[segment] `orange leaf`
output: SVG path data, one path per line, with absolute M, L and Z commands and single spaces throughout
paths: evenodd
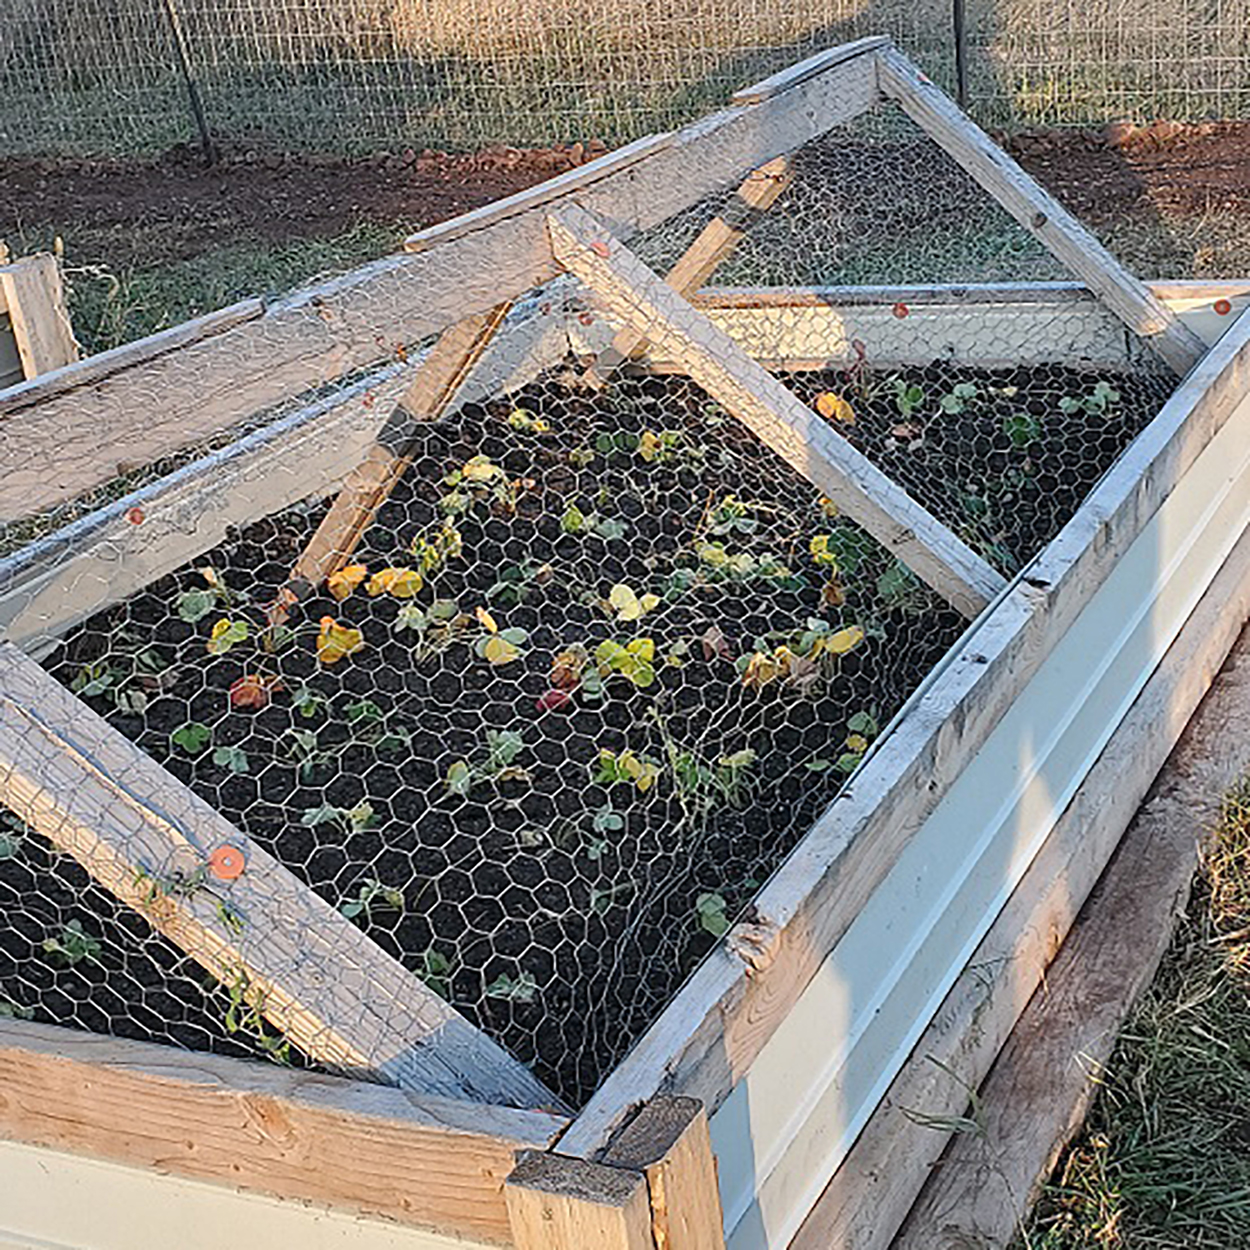
M 475 609 L 475 616 L 478 621 L 489 633 L 494 634 L 498 633 L 498 626 L 492 615 L 488 612 L 486 608 L 480 606 Z
M 272 693 L 283 688 L 281 679 L 277 677 L 268 677 L 258 674 L 247 674 L 235 681 L 229 688 L 229 701 L 232 706 L 239 709 L 260 710 L 268 706 Z
M 354 564 L 346 566 L 331 574 L 327 580 L 327 587 L 332 596 L 341 603 L 359 586 L 366 576 L 368 571 L 366 566 L 362 564 Z

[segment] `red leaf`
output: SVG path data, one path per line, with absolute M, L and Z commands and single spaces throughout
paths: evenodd
M 229 701 L 232 707 L 239 709 L 260 710 L 266 707 L 269 703 L 273 692 L 282 689 L 281 679 L 276 677 L 267 677 L 256 674 L 248 674 L 236 680 L 229 688 Z
M 539 712 L 558 710 L 567 706 L 571 701 L 571 695 L 565 690 L 552 688 L 548 690 L 536 700 L 536 707 Z

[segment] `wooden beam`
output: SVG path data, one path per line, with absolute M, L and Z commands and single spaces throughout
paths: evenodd
M 657 1250 L 725 1250 L 725 1240 L 714 1158 L 706 1115 L 701 1103 L 694 1099 L 660 1097 L 649 1102 L 620 1134 L 603 1156 L 603 1163 L 640 1172 L 646 1177 L 652 1216 L 652 1233 Z
M 506 1244 L 511 1238 L 502 1188 L 519 1149 L 548 1149 L 566 1122 L 549 1112 L 512 1110 L 413 1094 L 384 1086 L 18 1020 L 0 1019 L 0 1138 L 306 1202 L 330 1205 L 448 1234 Z
M 950 1195 L 958 1187 L 970 1214 L 973 1173 L 963 1168 L 957 1181 L 944 1164 L 933 1172 L 943 1148 L 1006 1037 L 1039 985 L 1039 1005 L 1054 999 L 1056 968 L 1046 969 L 1171 750 L 1198 709 L 1196 725 L 1215 726 L 1235 698 L 1244 701 L 1250 668 L 1224 692 L 1226 674 L 1198 708 L 1250 614 L 1250 534 L 1242 537 L 1087 776 L 1009 900 L 792 1243 L 792 1250 L 820 1250 L 833 1245 L 862 1250 L 886 1250 L 927 1179 L 926 1193 Z M 975 1184 L 984 1187 L 985 1201 L 1004 1213 L 996 1223 L 1008 1241 L 1014 1224 L 1011 1173 L 998 1173 L 999 1162 L 1038 1144 L 1007 1132 L 984 1138 L 988 1104 L 979 1096 L 976 1129 L 954 1137 L 953 1153 L 979 1156 Z M 956 1225 L 971 1239 L 946 1241 L 941 1231 L 959 1204 L 927 1205 L 923 1197 L 908 1225 L 916 1230 L 914 1244 L 929 1250 L 999 1244 L 972 1238 L 972 1221 L 960 1218 Z M 1044 1046 L 1030 1064 L 1035 1096 L 1049 1108 L 1071 1106 L 1061 1094 L 1071 1085 L 1074 1049 L 1061 1056 Z M 1116 855 L 1158 869 L 1159 859 L 1132 829 Z M 1158 918 L 1137 902 L 1110 918 L 1122 927 Z M 1250 720 L 1239 710 L 1230 742 L 1249 756 Z M 1100 970 L 1116 941 L 1089 962 Z M 1224 792 L 1219 784 L 1210 787 L 1205 810 Z M 1081 1013 L 1097 1026 L 1094 1000 Z M 1178 762 L 1174 755 L 1164 774 L 1173 774 Z M 1154 926 L 1166 943 L 1168 926 Z M 1226 759 L 1239 753 L 1235 746 L 1223 752 Z M 1143 901 L 1153 892 L 1141 884 Z M 1249 638 L 1238 649 L 1250 653 Z
M 307 1055 L 331 1068 L 427 1093 L 526 1107 L 558 1107 L 558 1101 L 528 1070 L 473 1026 L 274 859 L 10 644 L 0 644 L 0 801 L 85 868 L 92 876 L 225 984 L 245 992 L 245 999 Z M 238 879 L 220 879 L 209 871 L 210 857 L 222 848 L 233 848 L 245 867 Z M 188 878 L 199 886 L 178 888 Z
M 896 1243 L 900 1249 L 953 1250 L 968 1243 L 959 1236 L 975 1229 L 985 1247 L 1005 1247 L 1087 1112 L 1125 1017 L 1153 977 L 1189 893 L 1200 849 L 1218 823 L 1222 799 L 1250 762 L 1250 635 L 1242 635 L 1227 666 L 1218 675 L 1218 648 L 1204 645 L 1188 658 L 1189 672 L 1176 683 L 1196 687 L 1215 681 L 1134 819 L 1126 837 L 1001 1051 L 978 1095 L 983 1136 L 974 1141 L 953 1141 L 925 1185 Z M 1204 626 L 1216 637 L 1226 637 L 1246 615 L 1247 541 L 1237 553 L 1242 585 L 1223 577 L 1224 597 L 1204 606 Z M 1141 765 L 1125 760 L 1124 774 L 1137 779 Z M 1115 802 L 1116 783 L 1107 779 Z
M 653 1239 L 647 1181 L 642 1173 L 552 1154 L 534 1154 L 522 1159 L 508 1179 L 505 1189 L 513 1242 L 518 1250 L 658 1250 Z
M 889 46 L 890 40 L 885 36 L 870 36 L 832 48 L 823 50 L 752 85 L 740 89 L 731 97 L 734 105 L 749 105 L 772 99 L 817 75 L 855 56 Z
M 123 370 L 159 357 L 262 315 L 265 303 L 256 297 L 238 302 L 227 307 L 109 350 L 73 362 L 0 392 L 0 414 L 14 412 L 80 387 L 93 384 Z
M 348 560 L 408 466 L 420 443 L 411 430 L 414 423 L 430 423 L 444 414 L 503 323 L 513 305 L 506 301 L 485 313 L 477 314 L 444 331 L 418 368 L 408 388 L 361 463 L 355 468 L 298 560 L 269 617 L 276 622 L 284 620 L 292 604 L 308 596 Z
M 789 158 L 779 157 L 751 173 L 725 207 L 704 228 L 665 276 L 665 280 L 679 295 L 688 296 L 699 290 L 710 278 L 716 269 L 734 250 L 755 221 L 781 196 L 793 180 L 794 173 Z M 601 353 L 582 379 L 592 385 L 601 385 L 620 364 L 634 356 L 646 343 L 646 336 L 629 326 L 619 332 L 608 349 Z
M 545 222 L 549 206 L 573 199 L 605 217 L 622 238 L 648 228 L 738 180 L 750 170 L 859 115 L 879 99 L 873 55 L 865 52 L 814 76 L 778 98 L 722 111 L 669 136 L 627 167 L 608 169 L 594 161 L 580 169 L 575 183 L 561 183 L 554 198 L 535 188 L 527 200 L 495 204 L 488 219 L 464 219 L 410 240 L 422 251 L 384 258 L 269 304 L 263 316 L 180 350 L 114 374 L 103 384 L 81 388 L 25 412 L 20 423 L 0 417 L 0 521 L 33 515 L 115 477 L 117 463 L 145 463 L 212 436 L 242 419 L 383 359 L 467 317 L 519 296 L 557 276 Z
M 568 206 L 550 217 L 553 251 L 561 263 L 599 297 L 616 317 L 647 337 L 658 351 L 682 362 L 691 378 L 801 474 L 806 477 L 967 617 L 975 616 L 1006 585 L 1003 578 L 739 348 L 582 209 Z
M 876 51 L 881 91 L 900 105 L 906 113 L 1024 227 L 1103 300 L 1128 327 L 1143 338 L 1178 375 L 1185 375 L 1202 355 L 1205 348 L 1140 281 L 1127 272 L 1100 242 L 976 125 L 904 55 L 891 46 Z
M 754 900 L 752 922 L 740 924 L 707 957 L 667 1008 L 591 1098 L 560 1142 L 567 1153 L 587 1157 L 604 1148 L 632 1110 L 660 1092 L 697 1097 L 713 1113 L 747 1071 L 916 831 L 945 795 L 1120 559 L 1250 391 L 1250 316 L 1243 315 L 1090 494 L 1083 506 L 998 605 L 967 634 L 923 688 L 923 698 L 906 706 L 889 733 Z
M 7 309 L 26 378 L 31 379 L 71 363 L 78 358 L 78 346 L 73 334 L 65 302 L 59 266 L 55 257 L 49 253 L 40 253 L 0 266 L 0 291 Z

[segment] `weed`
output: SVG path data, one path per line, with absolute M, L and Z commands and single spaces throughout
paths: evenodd
M 532 776 L 525 768 L 517 766 L 515 762 L 525 746 L 522 733 L 514 730 L 487 730 L 485 748 L 479 748 L 468 757 L 454 762 L 449 768 L 445 780 L 448 792 L 466 798 L 476 786 L 487 782 L 530 781 Z
M 87 960 L 98 963 L 102 950 L 101 941 L 85 931 L 80 921 L 72 920 L 64 924 L 56 936 L 44 939 L 41 945 L 42 950 L 54 960 L 67 966 L 75 966 Z
M 190 721 L 171 732 L 170 739 L 173 744 L 193 756 L 202 753 L 210 743 L 212 738 L 212 731 L 210 727 L 200 722 Z
M 396 888 L 387 886 L 376 878 L 364 878 L 360 883 L 355 899 L 340 904 L 339 911 L 345 918 L 354 919 L 362 914 L 371 920 L 374 909 L 381 909 L 402 913 L 405 905 L 402 892 Z
M 527 971 L 522 970 L 516 978 L 502 973 L 486 986 L 484 992 L 487 997 L 492 999 L 529 1004 L 535 1000 L 538 988 L 536 978 Z

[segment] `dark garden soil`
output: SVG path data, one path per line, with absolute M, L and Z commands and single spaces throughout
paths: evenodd
M 445 543 L 414 599 L 357 588 L 341 602 L 325 594 L 305 604 L 271 652 L 262 646 L 264 610 L 325 508 L 303 505 L 234 535 L 214 552 L 78 629 L 47 662 L 50 671 L 334 904 L 347 907 L 372 936 L 577 1105 L 606 1075 L 834 795 L 874 736 L 961 633 L 964 622 L 688 382 L 626 379 L 597 395 L 551 379 L 428 428 L 413 464 L 356 556 L 370 571 L 420 567 L 420 541 Z M 789 380 L 811 403 L 827 390 L 847 397 L 855 418 L 837 427 L 1003 569 L 1014 569 L 1050 539 L 1159 403 L 1152 384 L 1053 368 L 1035 373 L 918 372 L 901 379 L 803 375 Z M 51 1021 L 226 1050 L 252 1045 L 225 997 L 61 860 L 50 861 L 34 836 L 13 835 L 0 867 L 0 999 Z M 362 650 L 321 664 L 315 644 L 323 617 L 361 631 Z M 73 919 L 100 945 L 76 960 L 43 945 Z M 620 619 L 608 596 L 617 585 L 659 600 L 635 621 Z M 206 647 L 220 619 L 249 623 L 249 636 L 215 656 Z M 243 677 L 267 682 L 259 707 L 237 706 Z M 229 588 L 215 603 L 203 567 Z

